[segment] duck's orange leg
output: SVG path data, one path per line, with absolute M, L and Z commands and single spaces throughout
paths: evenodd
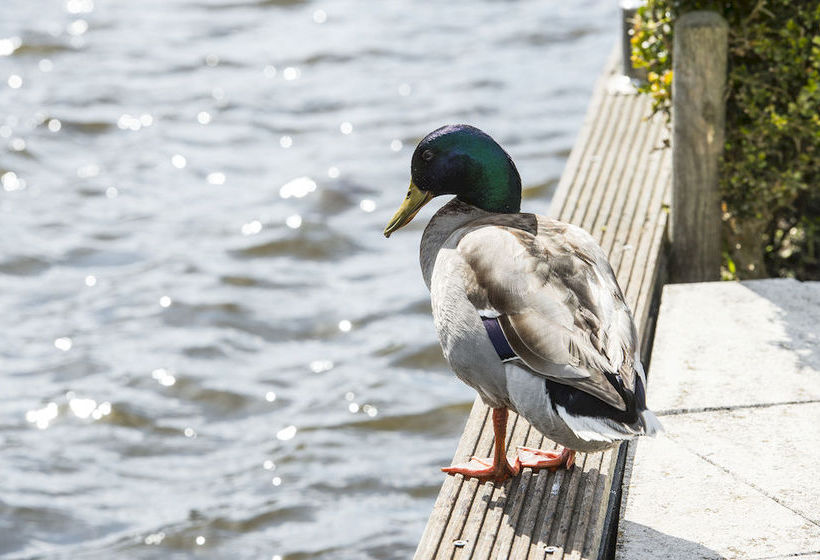
M 461 474 L 466 478 L 476 478 L 483 482 L 491 481 L 496 483 L 500 483 L 520 473 L 520 463 L 517 457 L 515 464 L 510 464 L 506 457 L 505 446 L 508 412 L 506 408 L 494 408 L 492 412 L 494 435 L 494 456 L 491 460 L 472 457 L 468 463 L 441 468 L 443 472 L 450 474 Z

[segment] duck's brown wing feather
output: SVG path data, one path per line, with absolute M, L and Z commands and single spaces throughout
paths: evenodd
M 477 310 L 491 310 L 500 314 L 499 321 L 512 348 L 531 372 L 584 391 L 621 411 L 627 408 L 624 394 L 634 393 L 637 340 L 633 319 L 604 253 L 588 234 L 575 226 L 529 214 L 491 216 L 471 223 L 456 246 L 469 266 L 470 274 L 465 280 L 466 294 Z

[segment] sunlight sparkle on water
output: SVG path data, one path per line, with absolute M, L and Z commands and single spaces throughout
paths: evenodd
M 77 398 L 73 396 L 73 393 L 69 392 L 67 396 L 68 400 L 69 408 L 74 415 L 79 418 L 84 419 L 92 418 L 94 420 L 98 420 L 110 414 L 112 410 L 111 403 L 106 401 L 98 404 L 94 399 L 86 398 Z
M 212 172 L 207 175 L 206 179 L 209 184 L 216 185 L 223 185 L 226 180 L 226 175 L 221 172 Z
M 66 28 L 68 33 L 73 36 L 79 36 L 85 33 L 88 29 L 88 22 L 82 19 L 77 19 L 69 24 Z
M 412 90 L 411 86 L 406 83 L 402 83 L 398 88 L 398 92 L 400 96 L 408 96 L 411 94 Z
M 276 76 L 277 70 L 275 66 L 271 65 L 266 65 L 263 69 L 263 73 L 265 77 L 270 78 L 272 78 Z
M 9 87 L 13 89 L 17 89 L 21 87 L 23 83 L 22 78 L 18 75 L 12 74 L 7 81 Z
M 69 400 L 69 407 L 72 413 L 79 418 L 86 419 L 90 417 L 92 412 L 96 409 L 97 405 L 96 400 L 85 398 L 73 398 Z
M 284 80 L 290 81 L 298 79 L 301 75 L 301 71 L 296 67 L 286 67 L 282 73 Z
M 280 145 L 281 147 L 286 149 L 291 147 L 293 143 L 293 140 L 291 136 L 285 135 L 280 138 Z
M 9 56 L 16 50 L 20 47 L 21 43 L 21 39 L 17 37 L 8 38 L 0 39 L 0 56 Z
M 161 385 L 166 386 L 170 386 L 175 385 L 176 379 L 172 372 L 164 368 L 157 368 L 152 371 L 152 377 Z
M 323 9 L 318 9 L 313 12 L 313 21 L 318 24 L 326 23 L 327 18 L 327 14 Z
M 276 400 L 276 396 L 275 392 L 271 391 L 268 391 L 265 396 L 266 401 L 269 402 L 273 402 Z
M 11 148 L 15 151 L 23 151 L 26 147 L 26 143 L 24 139 L 20 138 L 14 138 L 10 143 Z
M 313 360 L 309 365 L 312 372 L 316 373 L 320 373 L 331 370 L 334 366 L 333 362 L 329 360 Z
M 53 71 L 53 62 L 47 58 L 42 58 L 38 63 L 38 68 L 41 72 L 46 73 Z
M 354 414 L 358 412 L 360 407 L 357 403 L 353 402 L 352 402 L 348 404 L 348 409 L 350 413 L 354 413 Z
M 197 545 L 201 546 L 205 544 L 206 543 L 206 539 L 204 536 L 200 535 L 196 537 L 195 542 Z
M 349 332 L 352 328 L 352 322 L 346 319 L 344 320 L 339 321 L 338 326 L 339 330 L 343 332 Z
M 88 13 L 94 10 L 94 4 L 93 0 L 67 0 L 65 9 L 69 13 L 73 14 Z
M 185 168 L 187 164 L 187 159 L 180 154 L 176 154 L 171 157 L 171 163 L 175 168 L 180 169 Z
M 118 128 L 125 130 L 137 131 L 144 127 L 148 127 L 152 125 L 154 120 L 150 114 L 135 115 L 127 114 L 127 113 L 120 116 L 117 121 Z
M 351 122 L 345 121 L 340 124 L 340 129 L 341 133 L 347 135 L 351 134 L 353 130 L 353 126 Z
M 159 300 L 159 305 L 164 308 L 168 308 L 172 303 L 172 299 L 168 296 L 162 296 Z
M 36 425 L 40 429 L 46 429 L 51 421 L 57 417 L 59 412 L 58 405 L 54 402 L 49 402 L 46 406 L 40 409 L 36 409 L 27 411 L 25 416 L 27 421 Z
M 25 181 L 17 176 L 15 172 L 9 171 L 0 176 L 0 182 L 2 182 L 3 188 L 6 192 L 10 192 L 25 189 Z
M 241 228 L 241 233 L 246 236 L 255 235 L 261 232 L 262 228 L 261 222 L 257 220 L 253 220 L 253 221 L 243 224 Z
M 210 67 L 214 67 L 218 65 L 220 61 L 220 59 L 217 55 L 213 54 L 210 54 L 206 56 L 205 61 L 206 65 Z
M 297 429 L 295 425 L 290 425 L 278 431 L 276 435 L 277 439 L 283 441 L 287 441 L 291 439 L 296 435 Z
M 282 482 L 282 481 L 281 477 L 276 476 L 278 477 L 273 477 L 271 483 L 275 486 L 280 486 Z
M 345 400 L 350 401 L 352 401 L 355 397 L 355 393 L 351 392 L 347 392 L 345 395 Z
M 371 417 L 375 417 L 378 413 L 378 411 L 376 407 L 372 405 L 368 404 L 366 404 L 362 406 L 362 411 L 366 414 Z
M 87 275 L 85 278 L 85 285 L 88 287 L 92 287 L 96 285 L 97 281 L 96 277 L 92 275 Z
M 328 169 L 328 177 L 331 178 L 338 178 L 340 175 L 340 171 L 338 167 L 332 166 Z
M 6 138 L 10 137 L 13 131 L 11 127 L 7 125 L 4 125 L 0 126 L 0 137 Z
M 209 124 L 212 119 L 211 114 L 205 111 L 202 111 L 197 114 L 197 120 L 200 124 L 205 125 Z
M 48 125 L 47 126 L 49 130 L 53 132 L 57 132 L 61 129 L 62 125 L 60 120 L 53 118 L 48 121 Z
M 372 212 L 376 209 L 376 205 L 374 201 L 369 199 L 363 199 L 360 203 L 360 209 L 363 211 L 368 213 Z
M 276 466 L 273 460 L 265 460 L 263 463 L 263 468 L 266 470 L 274 470 Z
M 90 178 L 99 175 L 100 169 L 98 165 L 94 164 L 88 164 L 77 168 L 76 172 L 79 179 L 80 178 Z
M 291 197 L 302 198 L 316 190 L 318 184 L 309 177 L 304 176 L 293 179 L 282 186 L 279 191 L 280 197 L 286 199 Z
M 144 542 L 147 545 L 159 545 L 165 537 L 165 532 L 154 533 L 150 534 L 145 537 Z
M 65 352 L 71 349 L 73 344 L 72 339 L 68 337 L 61 337 L 54 340 L 54 346 L 58 349 Z
M 189 427 L 186 427 L 183 432 L 184 436 L 188 438 L 196 438 L 197 434 L 195 430 Z
M 118 196 L 119 192 L 117 188 L 112 186 L 113 187 L 108 187 L 105 192 L 106 197 L 110 199 L 116 198 Z
M 287 226 L 292 229 L 297 229 L 301 227 L 303 221 L 301 215 L 295 214 L 288 217 L 285 222 Z
M 403 146 L 403 145 L 402 141 L 398 139 L 395 139 L 391 141 L 390 147 L 392 151 L 397 152 L 401 150 Z

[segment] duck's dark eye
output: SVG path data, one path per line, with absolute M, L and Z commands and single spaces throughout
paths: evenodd
M 426 161 L 430 161 L 434 156 L 434 155 L 433 151 L 428 149 L 423 152 L 421 158 Z

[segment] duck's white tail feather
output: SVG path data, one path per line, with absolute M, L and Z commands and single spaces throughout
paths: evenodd
M 644 410 L 641 414 L 641 419 L 644 429 L 645 436 L 654 436 L 665 430 L 659 420 L 653 412 L 649 410 Z

